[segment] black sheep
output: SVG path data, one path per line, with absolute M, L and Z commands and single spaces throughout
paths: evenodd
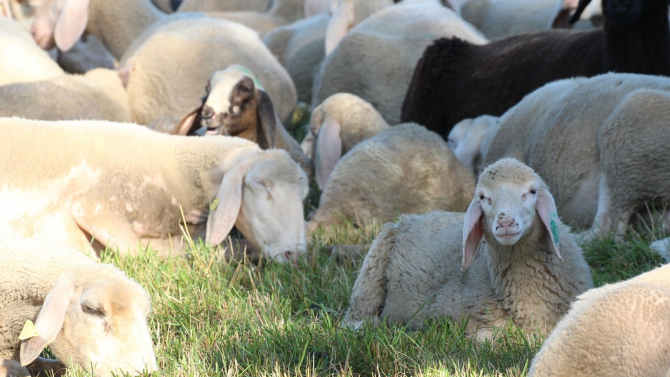
M 525 95 L 551 81 L 578 76 L 592 76 L 610 71 L 670 76 L 670 33 L 668 21 L 668 0 L 602 0 L 603 14 L 605 18 L 604 29 L 579 32 L 560 30 L 552 30 L 518 35 L 496 41 L 486 45 L 474 45 L 456 38 L 440 38 L 427 48 L 415 69 L 411 83 L 403 103 L 401 122 L 416 122 L 441 135 L 446 139 L 453 126 L 461 120 L 482 115 L 500 115 L 520 101 Z M 570 22 L 575 22 L 591 0 L 581 0 Z

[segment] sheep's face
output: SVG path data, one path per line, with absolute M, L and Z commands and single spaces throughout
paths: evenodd
M 256 164 L 245 176 L 244 181 L 242 206 L 236 224 L 238 228 L 253 245 L 263 252 L 265 256 L 276 261 L 283 262 L 294 260 L 306 251 L 305 223 L 302 203 L 308 192 L 307 178 L 304 172 L 292 161 L 268 160 Z
M 66 277 L 59 282 L 50 293 L 36 321 L 39 334 L 49 338 L 54 337 L 50 347 L 56 356 L 66 365 L 70 362 L 86 369 L 92 369 L 95 376 L 110 376 L 114 373 L 138 374 L 158 370 L 147 320 L 150 309 L 150 298 L 146 291 L 111 265 L 86 265 L 74 271 L 71 277 Z M 25 350 L 22 345 L 22 363 Z
M 622 24 L 633 24 L 639 18 L 642 13 L 644 0 L 603 0 L 603 8 L 606 19 Z
M 482 116 L 472 119 L 466 119 L 456 124 L 449 134 L 448 139 L 448 143 L 458 160 L 474 171 L 481 164 L 482 154 L 482 147 L 487 136 L 493 132 L 499 118 L 491 116 Z
M 492 244 L 497 243 L 504 246 L 514 246 L 530 234 L 538 234 L 544 228 L 548 233 L 547 239 L 557 257 L 561 257 L 558 247 L 559 241 L 559 222 L 554 201 L 542 179 L 529 167 L 515 159 L 505 158 L 487 167 L 480 176 L 473 200 L 470 205 L 466 214 L 463 232 L 464 255 L 463 268 L 467 268 L 472 261 L 482 236 L 486 236 L 488 242 Z

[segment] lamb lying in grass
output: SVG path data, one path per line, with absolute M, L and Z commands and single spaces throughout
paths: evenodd
M 533 360 L 529 373 L 529 377 L 559 377 L 590 376 L 611 377 L 624 376 L 631 377 L 668 376 L 670 372 L 670 265 L 666 265 L 632 279 L 590 290 L 579 296 L 566 316 L 562 319 Z
M 527 166 L 513 159 L 503 159 L 486 168 L 481 175 L 472 201 L 466 213 L 434 212 L 423 215 L 403 215 L 398 222 L 386 225 L 374 242 L 364 261 L 353 289 L 349 309 L 344 320 L 347 325 L 357 327 L 367 320 L 375 322 L 386 319 L 393 323 L 408 324 L 413 328 L 419 328 L 426 318 L 447 315 L 457 322 L 468 317 L 467 330 L 480 338 L 492 336 L 492 327 L 505 327 L 510 319 L 525 330 L 548 334 L 567 311 L 572 299 L 593 286 L 590 272 L 579 248 L 568 228 L 558 219 L 553 198 L 543 180 Z
M 282 150 L 261 151 L 257 144 L 239 138 L 223 136 L 200 138 L 164 135 L 136 125 L 98 121 L 66 121 L 56 122 L 34 121 L 15 118 L 0 118 L 0 209 L 0 232 L 47 240 L 88 252 L 106 247 L 132 253 L 149 246 L 163 256 L 183 253 L 182 228 L 186 228 L 194 239 L 201 238 L 211 244 L 220 244 L 234 226 L 266 257 L 277 260 L 293 259 L 306 251 L 305 228 L 302 202 L 307 193 L 307 178 L 301 168 Z
M 2 306 L 0 317 L 0 376 L 24 376 L 29 374 L 24 366 L 30 365 L 31 370 L 58 369 L 65 367 L 59 361 L 38 357 L 47 344 L 56 357 L 64 363 L 71 362 L 88 370 L 93 364 L 95 376 L 111 376 L 112 372 L 136 374 L 145 370 L 149 372 L 158 370 L 154 353 L 152 341 L 146 319 L 151 307 L 150 297 L 144 289 L 112 265 L 98 264 L 75 250 L 55 246 L 40 241 L 0 236 L 0 257 L 4 270 L 0 277 L 0 302 Z M 31 333 L 22 329 L 28 320 L 34 321 L 35 331 Z

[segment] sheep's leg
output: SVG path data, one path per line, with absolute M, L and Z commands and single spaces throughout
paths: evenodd
M 354 328 L 359 328 L 365 319 L 370 319 L 375 320 L 380 314 L 385 302 L 387 281 L 386 273 L 389 256 L 394 245 L 397 228 L 396 224 L 388 224 L 377 237 L 373 243 L 362 265 L 361 270 L 353 288 L 350 301 L 350 306 L 343 321 L 346 326 Z
M 592 227 L 587 231 L 583 232 L 580 237 L 582 241 L 589 241 L 601 238 L 609 233 L 613 225 L 612 216 L 612 196 L 611 191 L 607 183 L 607 179 L 602 173 L 599 185 L 598 203 L 597 212 Z
M 30 376 L 29 371 L 24 367 L 16 360 L 0 359 L 0 377 L 17 377 Z

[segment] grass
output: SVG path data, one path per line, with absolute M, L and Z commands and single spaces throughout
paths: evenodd
M 422 331 L 411 331 L 399 326 L 382 326 L 353 331 L 339 327 L 361 260 L 338 262 L 327 252 L 327 246 L 335 244 L 370 242 L 378 229 L 358 229 L 348 226 L 338 234 L 319 235 L 306 256 L 294 265 L 271 263 L 253 264 L 245 261 L 223 262 L 215 249 L 196 244 L 192 258 L 161 260 L 151 251 L 136 257 L 120 257 L 113 253 L 104 255 L 104 262 L 114 264 L 143 285 L 151 295 L 154 308 L 150 323 L 161 376 L 323 376 L 524 376 L 535 353 L 539 350 L 543 339 L 525 336 L 513 324 L 498 333 L 495 344 L 474 342 L 465 336 L 463 323 L 451 321 L 445 318 L 428 321 Z M 620 244 L 607 240 L 590 243 L 584 249 L 597 285 L 629 278 L 658 265 L 661 261 L 646 248 L 652 235 L 640 231 L 625 238 Z M 75 369 L 68 372 L 67 376 L 87 376 L 85 372 Z

